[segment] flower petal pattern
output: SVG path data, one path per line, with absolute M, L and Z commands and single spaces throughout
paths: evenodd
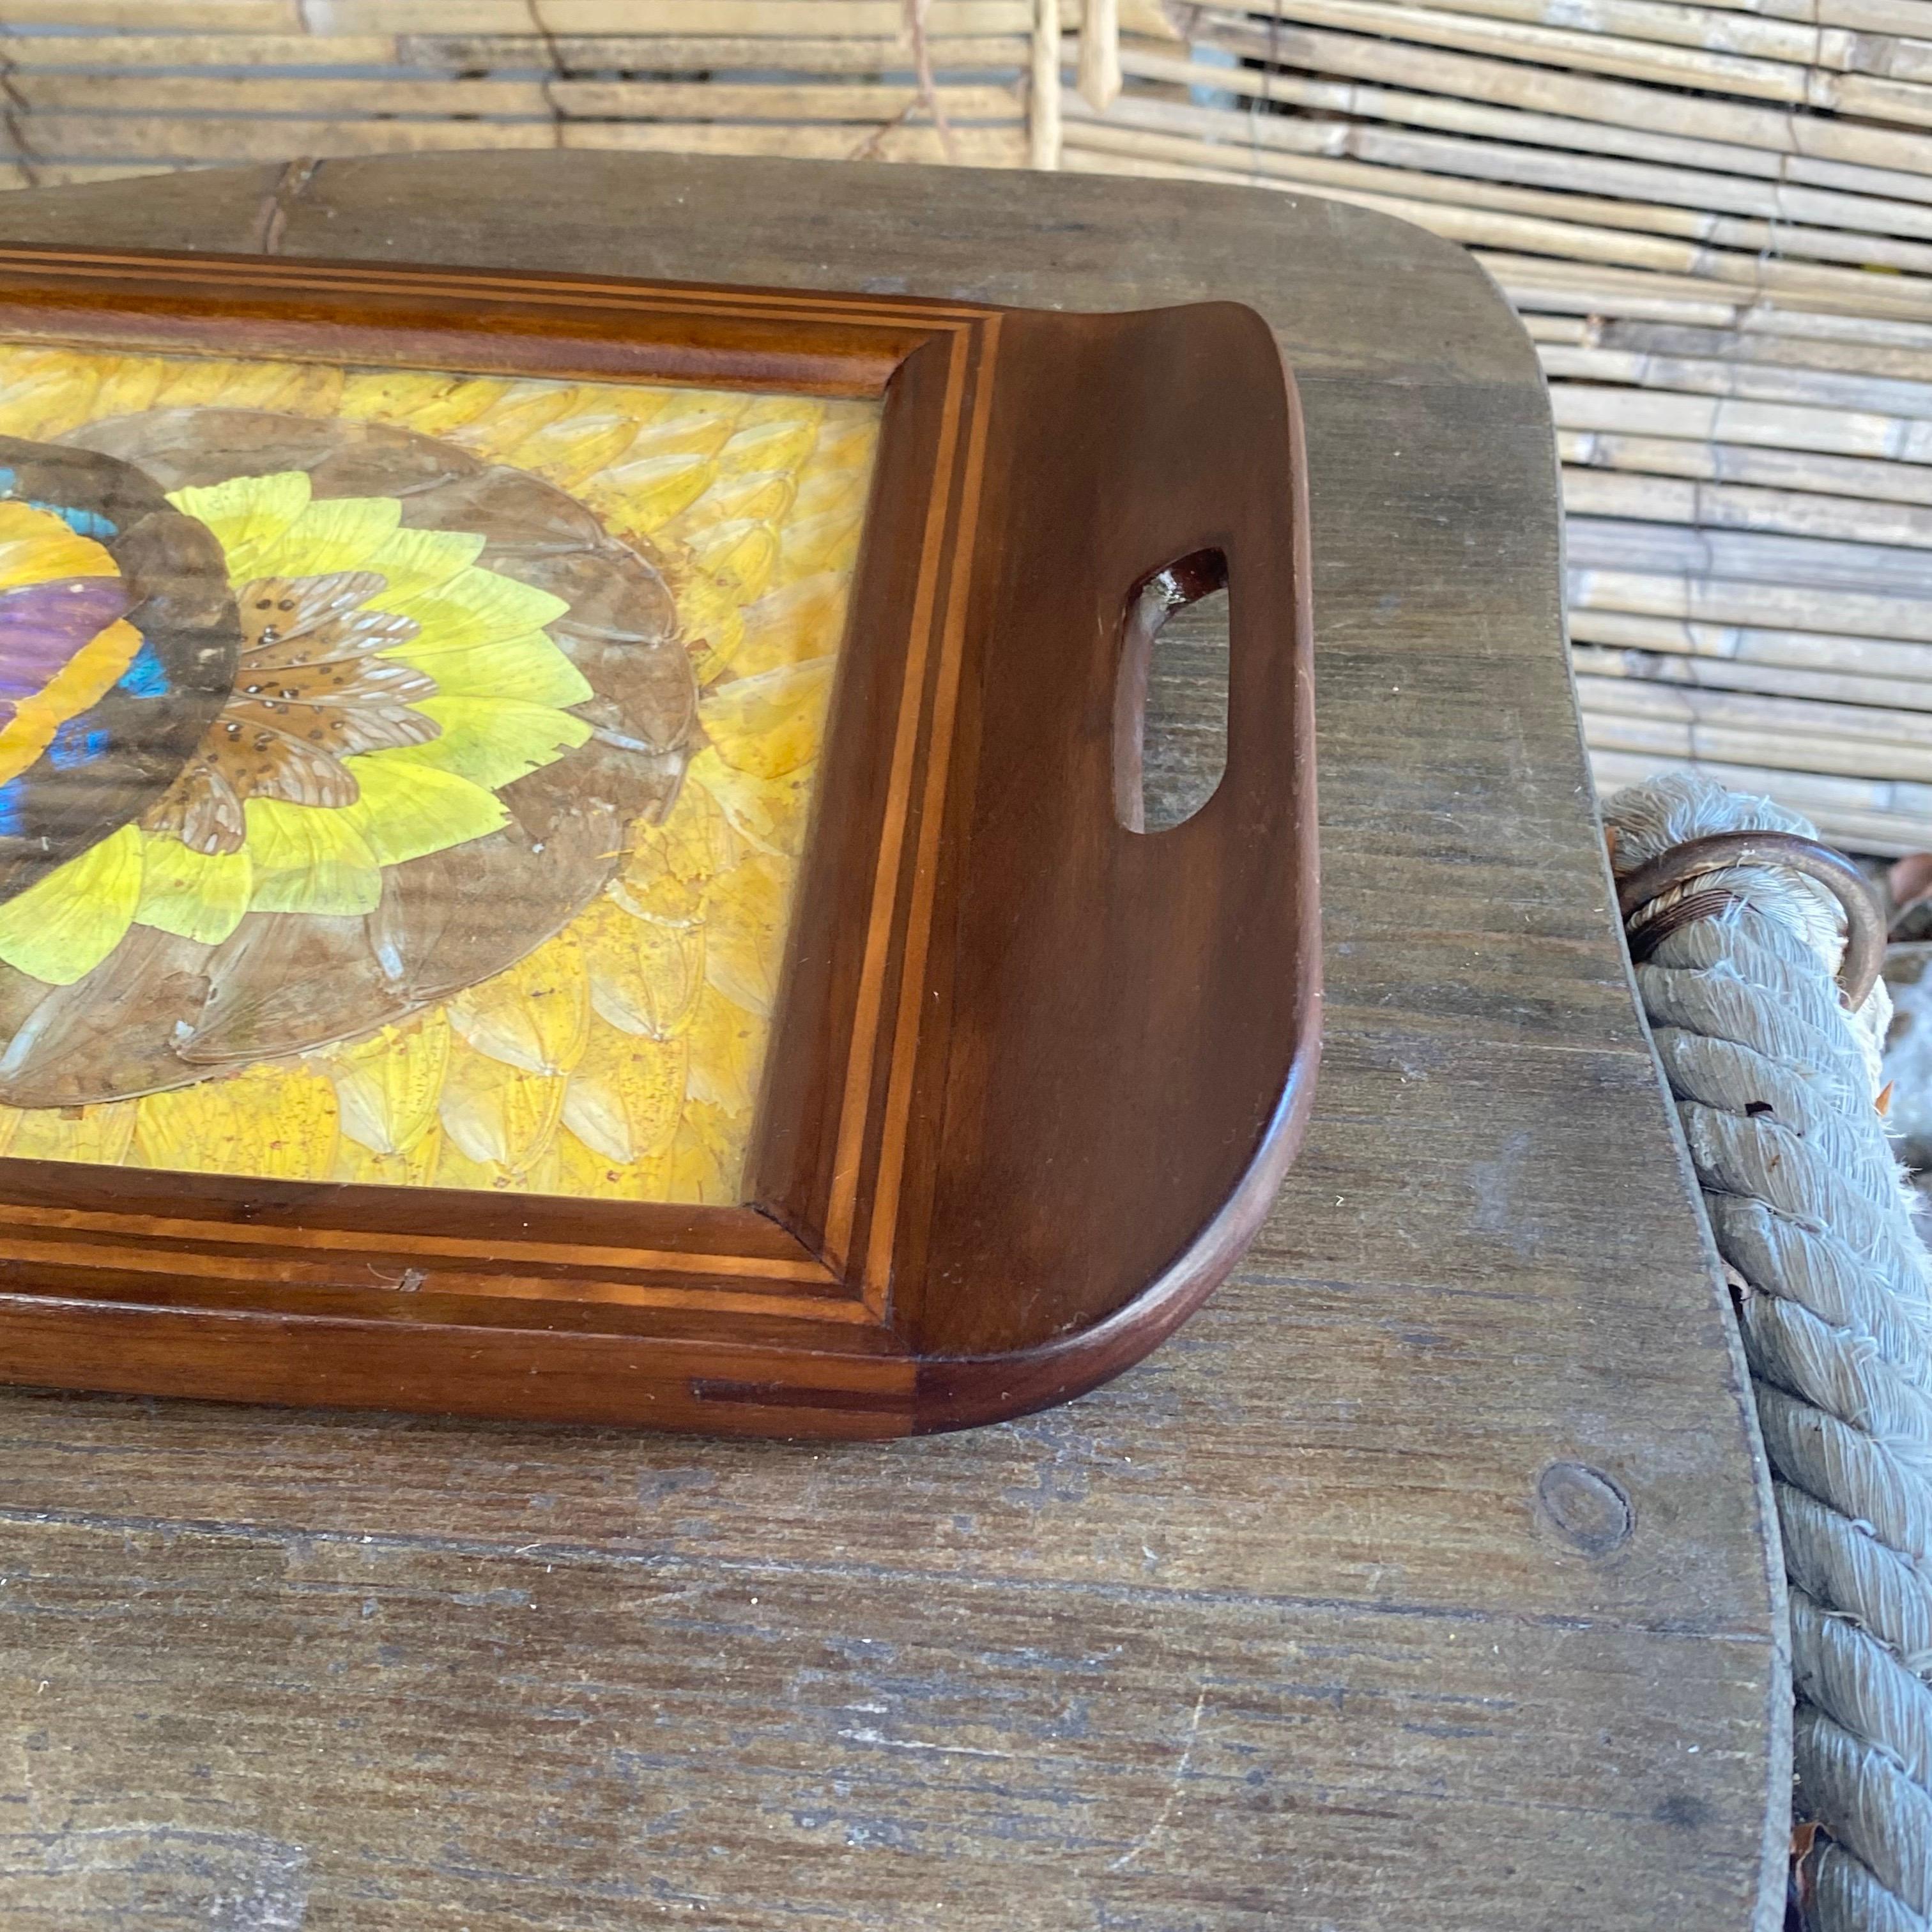
M 664 818 L 619 827 L 610 886 L 516 963 L 399 1021 L 286 1061 L 262 1062 L 142 1100 L 0 1112 L 6 1150 L 64 1159 L 391 1185 L 506 1188 L 599 1198 L 724 1203 L 737 1201 L 877 437 L 875 404 L 718 392 L 10 348 L 0 351 L 0 434 L 52 438 L 152 409 L 252 410 L 408 430 L 565 490 L 662 574 L 699 686 L 700 746 Z M 424 854 L 491 837 L 506 821 L 498 792 L 620 730 L 551 629 L 574 617 L 565 598 L 479 565 L 482 538 L 411 524 L 400 495 L 317 495 L 299 469 L 182 488 L 170 500 L 215 533 L 236 583 L 356 573 L 383 579 L 370 605 L 416 627 L 380 652 L 435 686 L 407 700 L 434 733 L 346 758 L 357 796 L 328 808 L 250 798 L 241 850 L 208 854 L 130 826 L 71 862 L 0 915 L 0 960 L 80 979 L 133 922 L 204 946 L 220 946 L 249 910 L 368 920 L 378 947 L 386 879 Z

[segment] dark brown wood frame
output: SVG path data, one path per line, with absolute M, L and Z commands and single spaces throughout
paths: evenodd
M 728 1209 L 264 1181 L 0 1159 L 0 1378 L 94 1389 L 651 1424 L 743 1433 L 877 1436 L 988 1421 L 1076 1394 L 1138 1359 L 1192 1311 L 1252 1234 L 1300 1137 L 1318 1051 L 1319 993 L 1305 488 L 1298 405 L 1265 325 L 1232 304 L 1118 316 L 1059 316 L 958 303 L 404 267 L 0 248 L 0 340 L 884 398 L 880 453 L 742 1208 Z M 1154 572 L 1200 555 L 1222 560 L 1232 601 L 1228 769 L 1214 798 L 1186 824 L 1148 836 L 1114 814 L 1118 692 L 1134 593 Z

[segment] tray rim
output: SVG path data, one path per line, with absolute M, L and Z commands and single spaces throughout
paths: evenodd
M 998 329 L 998 312 L 965 304 L 499 272 L 154 252 L 0 246 L 0 340 L 123 352 L 206 356 L 883 399 L 893 377 L 916 356 L 944 360 L 944 438 L 957 442 L 968 411 Z M 376 1317 L 413 1319 L 487 1295 L 867 1322 L 882 1319 L 887 1294 L 875 1247 L 856 1275 L 844 1266 L 861 1171 L 843 1160 L 824 1231 L 794 1232 L 758 1208 L 583 1201 L 573 1197 L 290 1182 L 215 1175 L 113 1168 L 0 1157 L 0 1258 L 52 1264 L 87 1234 L 140 1241 L 146 1252 L 123 1259 L 162 1275 L 178 1263 L 218 1276 L 291 1249 L 322 1251 L 388 1274 L 392 1260 L 422 1276 L 405 1304 L 386 1290 L 332 1286 Z M 872 1017 L 853 1016 L 842 1143 L 866 1138 L 868 1077 L 875 1062 L 893 1075 L 890 1097 L 903 1114 L 905 1080 L 887 988 L 865 988 Z M 935 466 L 924 504 L 868 505 L 865 537 L 913 538 L 931 552 L 976 490 L 979 472 L 966 452 Z M 900 613 L 908 662 L 919 669 L 957 632 L 964 585 L 956 578 L 948 603 Z M 931 746 L 921 684 L 907 678 L 896 734 L 904 788 Z M 867 916 L 874 930 L 901 946 L 911 944 L 897 868 L 883 865 Z M 122 1205 L 74 1209 L 78 1176 L 113 1174 Z M 502 1201 L 544 1234 L 512 1234 L 490 1204 Z M 932 424 L 882 422 L 879 436 L 915 434 Z M 482 1238 L 438 1232 L 479 1220 L 496 1226 Z M 545 332 L 561 310 L 581 332 L 566 339 Z M 855 607 L 868 590 L 862 555 L 850 595 Z M 781 1014 L 770 1036 L 773 1048 L 790 1020 Z M 466 1271 L 463 1262 L 519 1264 Z M 890 1133 L 875 1156 L 890 1160 Z
M 1016 1349 L 931 1354 L 893 1325 L 898 1172 L 921 1054 L 946 1065 L 951 1048 L 916 995 L 932 932 L 943 834 L 971 764 L 949 770 L 973 549 L 1004 323 L 1036 314 L 980 303 L 294 258 L 0 245 L 0 338 L 168 353 L 201 352 L 887 399 L 852 606 L 866 596 L 892 509 L 877 490 L 890 434 L 931 436 L 940 450 L 918 527 L 921 554 L 946 553 L 945 590 L 913 607 L 895 710 L 896 816 L 905 848 L 867 904 L 877 1027 L 854 1025 L 843 1123 L 822 1214 L 779 1204 L 713 1208 L 194 1176 L 0 1158 L 0 1380 L 153 1394 L 646 1424 L 741 1434 L 878 1436 L 968 1426 L 1064 1400 L 1120 1371 L 1172 1331 L 1222 1276 L 1260 1221 L 1304 1130 L 1320 1045 L 1319 923 L 1314 838 L 1307 491 L 1299 400 L 1277 354 L 1292 525 L 1289 770 L 1300 826 L 1292 866 L 1302 922 L 1293 943 L 1292 1054 L 1247 1157 L 1222 1198 L 1169 1261 L 1118 1306 Z M 408 1250 L 391 1228 L 317 1228 L 320 1205 L 351 1196 L 460 1213 L 476 1235 L 415 1234 L 424 1256 L 497 1267 L 416 1270 L 379 1288 L 344 1283 L 333 1257 L 374 1272 Z M 488 1208 L 555 1206 L 559 1224 L 596 1222 L 605 1206 L 652 1232 L 621 1272 L 602 1264 L 618 1244 L 513 1236 Z M 202 1198 L 233 1210 L 226 1225 L 131 1208 L 125 1197 L 158 1180 L 172 1203 Z M 74 1207 L 75 1180 L 105 1178 L 121 1204 Z M 116 1239 L 152 1245 L 152 1267 L 116 1271 Z M 790 965 L 766 1060 L 767 1084 L 791 1014 Z M 883 1172 L 888 1213 L 862 1212 Z M 332 1257 L 305 1274 L 296 1248 Z

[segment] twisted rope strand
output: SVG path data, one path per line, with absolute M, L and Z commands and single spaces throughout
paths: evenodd
M 1722 894 L 1703 894 L 1714 914 L 1678 926 L 1660 916 L 1709 881 L 1701 876 L 1652 901 L 1642 917 L 1667 928 L 1635 974 L 1719 1249 L 1732 1280 L 1782 1534 L 1789 1580 L 1798 1805 L 1827 1834 L 1808 1860 L 1810 1918 L 1820 1932 L 1932 1932 L 1932 1270 L 1874 1102 L 1889 1002 L 1881 983 L 1852 1014 L 1838 998 L 1832 902 L 1797 873 L 1755 864 L 1726 868 Z M 1740 798 L 1701 778 L 1676 774 L 1618 794 L 1605 808 L 1618 872 L 1626 878 L 1676 845 L 1723 831 L 1811 832 L 1804 822 L 1763 800 Z

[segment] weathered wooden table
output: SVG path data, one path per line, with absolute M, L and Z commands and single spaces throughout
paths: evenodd
M 1261 1240 L 1204 1312 L 1142 1369 L 1075 1406 L 976 1434 L 881 1447 L 803 1448 L 18 1394 L 0 1395 L 0 1916 L 9 1928 L 713 1928 L 946 1927 L 950 1932 L 1256 1928 L 1744 1928 L 1770 1922 L 1786 1803 L 1777 1580 L 1732 1336 L 1616 940 L 1562 647 L 1554 460 L 1534 356 L 1495 290 L 1457 249 L 1352 207 L 1168 183 L 644 158 L 502 155 L 247 170 L 6 198 L 5 238 L 534 266 L 1111 307 L 1228 296 L 1270 316 L 1302 382 L 1312 470 L 1328 997 L 1326 1059 L 1312 1138 Z

